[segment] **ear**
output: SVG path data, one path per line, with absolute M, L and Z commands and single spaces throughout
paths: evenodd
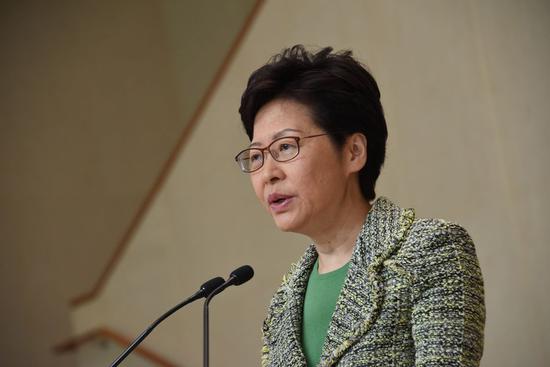
M 367 161 L 367 140 L 364 134 L 360 133 L 355 133 L 350 136 L 347 139 L 345 147 L 344 154 L 348 168 L 348 171 L 351 173 L 359 172 L 365 165 Z

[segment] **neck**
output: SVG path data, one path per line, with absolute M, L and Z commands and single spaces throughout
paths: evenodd
M 345 265 L 351 259 L 357 237 L 364 223 L 366 216 L 371 208 L 371 204 L 361 196 L 358 200 L 358 197 L 348 201 L 349 205 L 341 205 L 339 210 L 332 218 L 337 218 L 337 220 L 332 220 L 329 226 L 324 227 L 323 230 L 310 236 L 314 242 L 319 256 L 319 273 L 326 273 L 337 269 Z

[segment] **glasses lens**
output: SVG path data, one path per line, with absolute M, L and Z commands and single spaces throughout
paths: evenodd
M 295 138 L 283 138 L 273 142 L 270 148 L 271 155 L 278 161 L 282 162 L 287 161 L 297 156 L 299 149 L 298 144 Z
M 263 151 L 256 149 L 249 149 L 242 152 L 238 155 L 237 160 L 242 171 L 246 172 L 250 172 L 258 169 L 262 166 L 263 162 Z

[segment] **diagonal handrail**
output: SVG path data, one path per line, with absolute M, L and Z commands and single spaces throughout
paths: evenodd
M 75 307 L 94 299 L 100 292 L 104 286 L 120 260 L 132 237 L 139 227 L 141 222 L 163 185 L 174 164 L 192 133 L 201 116 L 226 72 L 237 51 L 240 46 L 265 0 L 256 0 L 251 11 L 245 20 L 243 25 L 211 82 L 189 121 L 185 127 L 169 157 L 163 166 L 159 175 L 152 186 L 123 235 L 116 248 L 101 274 L 91 289 L 77 296 L 70 301 L 71 306 Z
M 101 339 L 107 339 L 112 341 L 124 348 L 130 344 L 132 340 L 129 338 L 107 327 L 99 327 L 81 335 L 67 339 L 67 340 L 53 347 L 54 352 L 58 354 L 73 352 L 83 345 L 94 340 Z M 160 367 L 178 367 L 178 365 L 163 357 L 146 347 L 139 346 L 134 349 L 134 353 L 151 362 Z

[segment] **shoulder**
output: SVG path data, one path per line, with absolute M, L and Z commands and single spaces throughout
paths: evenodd
M 421 218 L 414 221 L 397 255 L 412 273 L 426 273 L 444 267 L 448 269 L 451 268 L 458 270 L 466 268 L 477 268 L 479 267 L 474 244 L 471 237 L 465 228 L 454 222 L 447 221 L 443 219 L 425 218 Z
M 465 228 L 455 222 L 451 222 L 443 219 L 429 218 L 421 218 L 414 220 L 408 234 L 405 239 L 403 246 L 404 250 L 419 255 L 425 255 L 426 252 L 430 252 L 435 250 L 446 251 L 461 251 L 474 246 L 471 237 Z
M 410 293 L 413 337 L 418 346 L 416 350 L 417 360 L 440 362 L 445 360 L 458 362 L 458 357 L 468 366 L 478 365 L 483 348 L 483 335 L 485 315 L 483 280 L 473 241 L 466 229 L 456 223 L 440 219 L 417 219 L 413 223 L 397 255 L 412 277 Z

